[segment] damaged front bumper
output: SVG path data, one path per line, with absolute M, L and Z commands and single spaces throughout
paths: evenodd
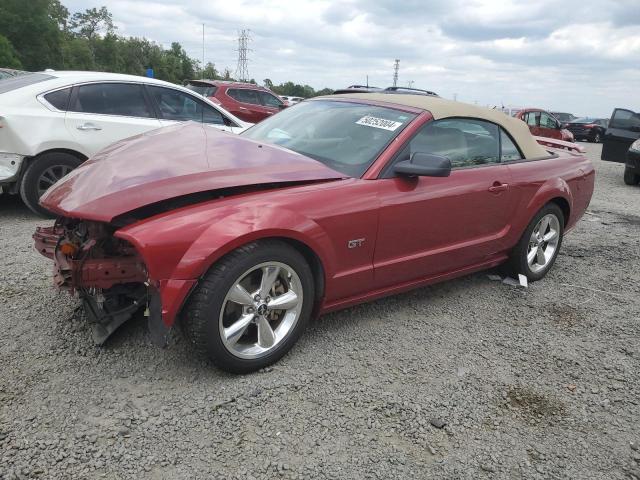
M 38 227 L 33 236 L 36 249 L 43 255 L 53 260 L 54 283 L 60 289 L 79 294 L 93 331 L 93 338 L 96 344 L 102 344 L 121 325 L 142 309 L 147 317 L 152 343 L 165 347 L 168 332 L 184 299 L 194 284 L 195 280 L 166 280 L 154 281 L 149 278 L 144 261 L 134 249 L 124 241 L 114 238 L 103 224 L 72 222 L 73 228 L 57 221 L 53 227 Z

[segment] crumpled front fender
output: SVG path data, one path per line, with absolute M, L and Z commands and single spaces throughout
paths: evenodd
M 186 297 L 195 284 L 217 260 L 226 254 L 243 245 L 260 239 L 278 237 L 291 239 L 303 243 L 318 255 L 326 277 L 334 271 L 333 247 L 325 231 L 314 221 L 294 211 L 278 206 L 256 203 L 251 206 L 215 208 L 207 204 L 180 210 L 131 225 L 117 231 L 114 235 L 131 243 L 143 258 L 151 280 L 158 283 L 162 304 L 163 323 L 168 326 L 172 325 Z

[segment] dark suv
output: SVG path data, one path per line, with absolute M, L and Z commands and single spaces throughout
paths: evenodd
M 190 80 L 184 86 L 208 98 L 215 103 L 219 104 L 225 109 L 244 121 L 254 123 L 259 122 L 286 107 L 285 101 L 266 88 L 250 83 L 232 82 L 217 80 Z
M 586 140 L 593 143 L 600 143 L 605 133 L 609 121 L 605 119 L 600 119 L 578 118 L 566 124 L 565 128 L 571 132 L 574 136 L 575 140 Z
M 603 144 L 601 156 L 601 160 L 616 162 L 625 163 L 624 180 L 628 185 L 634 185 L 640 183 L 640 114 L 632 110 L 624 108 L 616 108 L 613 112 L 603 139 Z

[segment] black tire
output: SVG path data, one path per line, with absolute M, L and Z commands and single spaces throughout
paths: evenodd
M 516 276 L 519 274 L 525 275 L 529 281 L 536 281 L 542 279 L 548 272 L 554 264 L 562 244 L 564 229 L 564 214 L 558 205 L 554 203 L 548 203 L 535 215 L 525 230 L 520 240 L 511 253 L 509 265 L 510 272 Z M 527 261 L 527 256 L 530 239 L 534 229 L 540 220 L 545 216 L 551 214 L 557 218 L 559 226 L 559 237 L 557 246 L 552 259 L 548 261 L 542 270 L 537 272 L 532 271 Z
M 181 320 L 185 336 L 198 354 L 208 357 L 218 368 L 233 373 L 248 373 L 267 366 L 277 361 L 289 351 L 303 332 L 311 316 L 314 300 L 314 280 L 312 272 L 307 262 L 299 252 L 282 241 L 274 240 L 265 240 L 245 245 L 228 254 L 211 267 L 205 275 L 188 301 Z M 247 271 L 263 262 L 281 262 L 295 270 L 301 282 L 303 291 L 303 305 L 296 323 L 282 341 L 271 352 L 258 358 L 249 359 L 236 356 L 225 346 L 220 330 L 220 314 L 227 294 L 236 281 Z
M 624 175 L 624 184 L 632 186 L 637 185 L 640 181 L 640 175 L 636 174 L 633 170 L 625 166 Z
M 69 169 L 73 170 L 81 164 L 82 160 L 70 154 L 58 152 L 50 152 L 34 158 L 23 175 L 20 184 L 20 194 L 27 207 L 35 213 L 43 217 L 48 218 L 52 218 L 53 214 L 40 206 L 38 202 L 41 195 L 40 189 L 40 185 L 46 183 L 43 175 L 49 170 L 53 169 L 54 172 L 63 172 Z
M 601 143 L 601 136 L 599 132 L 596 132 L 596 133 L 593 138 L 593 143 Z

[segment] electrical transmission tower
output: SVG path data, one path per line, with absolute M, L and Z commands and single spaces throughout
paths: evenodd
M 247 53 L 253 51 L 247 47 L 251 39 L 250 34 L 250 30 L 244 30 L 239 31 L 238 44 L 238 59 L 236 73 L 236 78 L 241 81 L 245 82 L 249 80 L 248 62 Z
M 396 87 L 398 86 L 398 71 L 400 68 L 400 59 L 399 61 L 396 57 L 396 62 L 393 66 L 393 86 Z

